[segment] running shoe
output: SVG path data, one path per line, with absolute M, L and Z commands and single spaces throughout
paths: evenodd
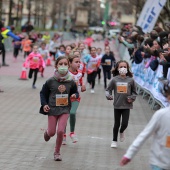
M 57 161 L 62 161 L 62 159 L 60 153 L 54 152 L 54 160 Z
M 78 141 L 78 139 L 75 133 L 73 132 L 71 132 L 70 135 L 70 137 L 73 143 L 79 142 Z
M 66 134 L 64 134 L 63 137 L 62 145 L 66 145 L 67 144 L 66 141 Z
M 117 142 L 116 141 L 112 141 L 111 146 L 111 148 L 117 148 Z

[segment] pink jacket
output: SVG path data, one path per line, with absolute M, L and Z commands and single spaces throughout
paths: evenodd
M 36 53 L 32 52 L 33 53 L 30 53 L 26 59 L 25 63 L 26 67 L 28 67 L 32 69 L 35 69 L 40 67 L 41 66 L 45 67 L 45 63 L 40 53 Z

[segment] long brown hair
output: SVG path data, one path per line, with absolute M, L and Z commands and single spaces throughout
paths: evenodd
M 118 68 L 120 63 L 126 63 L 127 65 L 127 72 L 126 76 L 133 77 L 133 75 L 131 71 L 130 72 L 130 67 L 128 62 L 125 60 L 121 60 L 117 62 L 115 67 L 112 71 L 113 76 L 115 76 L 119 75 L 119 73 Z

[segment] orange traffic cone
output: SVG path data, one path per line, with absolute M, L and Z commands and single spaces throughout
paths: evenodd
M 20 80 L 27 80 L 27 74 L 25 64 L 23 64 L 22 70 L 20 78 Z
M 51 58 L 49 56 L 46 61 L 46 66 L 51 66 Z

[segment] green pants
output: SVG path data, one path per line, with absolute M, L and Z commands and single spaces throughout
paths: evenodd
M 77 101 L 75 101 L 70 104 L 72 104 L 70 112 L 70 132 L 74 132 L 75 128 L 76 118 L 76 112 L 78 108 L 79 104 L 79 102 Z

